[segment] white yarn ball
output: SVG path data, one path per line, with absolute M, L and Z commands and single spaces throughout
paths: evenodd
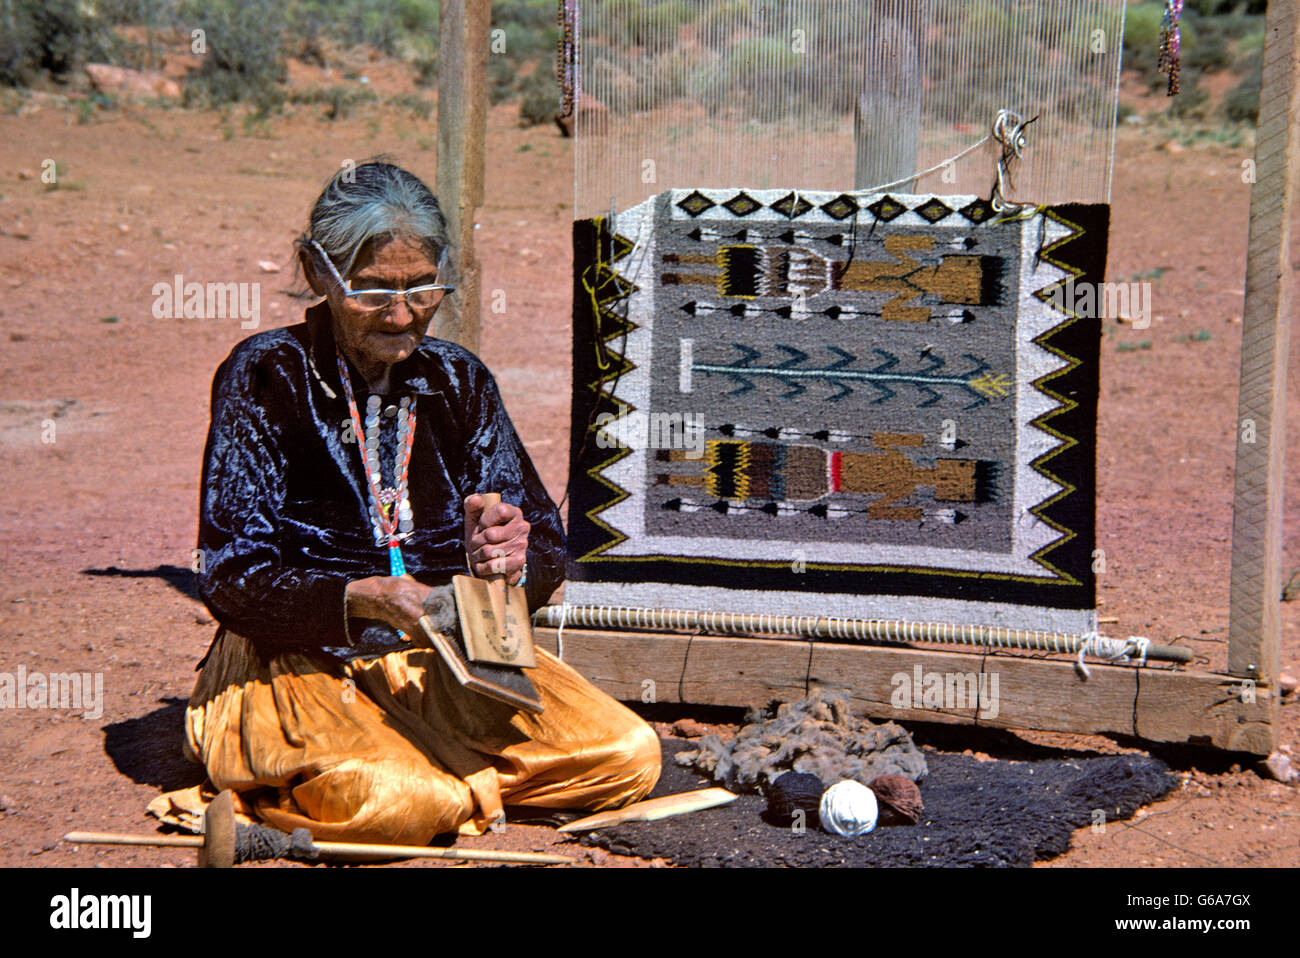
M 819 812 L 822 826 L 829 832 L 848 837 L 854 837 L 871 832 L 875 828 L 878 818 L 878 804 L 874 791 L 854 780 L 843 780 L 828 788 L 822 796 Z

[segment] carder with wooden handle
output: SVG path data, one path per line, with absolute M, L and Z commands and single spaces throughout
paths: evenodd
M 471 661 L 514 668 L 535 668 L 537 663 L 526 594 L 522 588 L 510 586 L 506 573 L 491 573 L 482 577 L 454 576 L 452 580 L 467 655 Z M 498 493 L 481 493 L 484 514 L 502 501 Z M 489 548 L 489 562 L 494 562 Z

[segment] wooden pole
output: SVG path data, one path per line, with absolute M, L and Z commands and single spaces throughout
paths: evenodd
M 1273 0 L 1268 4 L 1250 214 L 1236 448 L 1228 662 L 1229 673 L 1261 683 L 1275 683 L 1280 667 L 1281 544 L 1285 466 L 1286 367 L 1289 349 L 1293 279 L 1288 235 L 1296 177 L 1300 170 L 1300 146 L 1295 118 L 1300 109 L 1300 24 L 1296 0 Z
M 906 0 L 874 6 L 866 32 L 869 58 L 855 112 L 855 139 L 856 149 L 854 189 L 864 189 L 902 179 L 917 170 L 920 120 L 921 80 L 918 53 L 927 20 L 928 0 Z M 895 192 L 909 192 L 915 189 L 915 181 L 895 187 Z
M 484 163 L 487 102 L 486 81 L 491 13 L 489 0 L 442 0 L 440 26 L 437 177 L 436 191 L 447 219 L 452 265 L 458 290 L 436 314 L 432 335 L 457 342 L 474 353 L 479 351 L 480 269 L 474 250 L 475 213 L 484 200 Z
M 573 864 L 573 859 L 563 856 L 545 853 L 461 849 L 379 844 L 332 842 L 313 842 L 314 848 L 321 857 L 333 860 L 348 860 L 385 858 L 423 858 L 465 861 L 477 861 L 536 865 L 559 864 Z M 73 844 L 96 844 L 165 847 L 204 848 L 205 838 L 197 836 L 143 836 L 119 833 L 71 832 L 62 837 L 64 841 Z

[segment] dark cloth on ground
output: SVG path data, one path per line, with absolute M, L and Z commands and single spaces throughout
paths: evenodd
M 1095 824 L 1094 811 L 1100 811 L 1108 824 L 1127 819 L 1141 806 L 1158 800 L 1178 784 L 1164 763 L 1148 756 L 1130 755 L 1014 762 L 984 761 L 958 754 L 926 752 L 929 774 L 919 783 L 925 806 L 917 825 L 881 828 L 855 839 L 821 832 L 813 819 L 802 833 L 764 821 L 765 798 L 746 794 L 729 805 L 658 822 L 626 824 L 586 834 L 580 841 L 620 854 L 665 859 L 677 866 L 740 867 L 1026 866 L 1067 852 L 1074 829 Z M 649 799 L 713 784 L 673 760 L 676 753 L 693 746 L 678 739 L 664 740 L 663 774 Z

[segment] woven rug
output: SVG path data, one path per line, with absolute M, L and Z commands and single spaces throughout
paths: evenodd
M 1100 321 L 1063 312 L 1062 284 L 1102 281 L 1109 207 L 1065 204 L 1000 217 L 979 197 L 841 194 L 771 190 L 671 190 L 625 212 L 575 223 L 574 387 L 567 601 L 573 603 L 893 618 L 1086 632 L 1094 630 L 1094 458 Z
M 764 821 L 765 799 L 745 794 L 729 805 L 658 822 L 631 823 L 586 834 L 580 841 L 620 854 L 664 859 L 677 866 L 734 867 L 1026 866 L 1067 852 L 1073 830 L 1103 821 L 1111 824 L 1131 817 L 1136 809 L 1159 799 L 1175 787 L 1178 780 L 1161 760 L 1139 755 L 1020 762 L 984 761 L 958 754 L 926 752 L 929 774 L 919 783 L 925 807 L 918 825 L 881 828 L 859 838 L 843 838 L 811 826 L 800 832 Z M 692 746 L 678 739 L 664 740 L 663 774 L 651 798 L 712 785 L 692 770 L 677 766 L 671 756 Z

